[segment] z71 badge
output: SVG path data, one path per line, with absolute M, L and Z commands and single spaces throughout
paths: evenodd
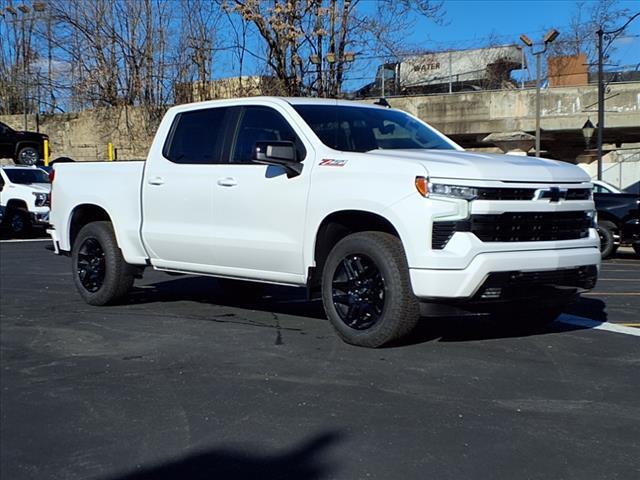
M 324 159 L 318 164 L 321 166 L 326 166 L 341 167 L 345 165 L 349 161 L 347 160 L 328 159 Z

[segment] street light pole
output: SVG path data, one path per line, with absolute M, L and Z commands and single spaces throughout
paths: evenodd
M 555 40 L 560 33 L 556 30 L 551 28 L 543 38 L 543 49 L 537 52 L 533 51 L 533 41 L 529 37 L 524 34 L 520 35 L 520 39 L 524 44 L 532 49 L 532 53 L 536 58 L 536 104 L 535 139 L 536 157 L 540 157 L 541 147 L 541 131 L 540 127 L 541 107 L 540 89 L 541 59 L 541 55 L 545 53 L 549 44 Z
M 546 43 L 545 45 L 545 49 L 537 54 L 535 54 L 536 58 L 536 111 L 535 134 L 535 141 L 536 157 L 540 157 L 541 145 L 541 138 L 540 121 L 541 113 L 540 90 L 540 81 L 541 59 L 541 55 L 546 49 Z
M 603 67 L 603 60 L 604 56 L 603 47 L 603 38 L 604 32 L 601 27 L 597 32 L 598 38 L 598 84 L 597 88 L 598 102 L 597 144 L 597 179 L 602 181 L 602 167 L 603 146 L 604 116 L 604 90 Z

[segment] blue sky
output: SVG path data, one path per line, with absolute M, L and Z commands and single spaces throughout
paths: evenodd
M 445 0 L 446 23 L 442 26 L 431 23 L 424 25 L 424 33 L 413 32 L 410 38 L 414 41 L 419 41 L 421 36 L 426 37 L 428 44 L 436 49 L 467 48 L 481 44 L 494 37 L 505 43 L 518 43 L 519 34 L 524 33 L 534 40 L 540 39 L 549 28 L 553 27 L 562 32 L 556 41 L 563 41 L 562 30 L 567 31 L 571 22 L 571 18 L 576 9 L 576 1 L 572 0 L 495 0 L 491 1 Z M 619 63 L 634 65 L 640 63 L 640 16 L 627 26 L 626 37 L 617 40 L 612 58 Z M 632 14 L 640 11 L 640 1 L 618 1 L 618 7 L 628 9 Z M 584 1 L 586 9 L 596 1 Z M 595 31 L 593 36 L 595 45 Z

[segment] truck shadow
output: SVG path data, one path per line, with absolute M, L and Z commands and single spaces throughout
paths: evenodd
M 35 227 L 24 233 L 19 235 L 14 234 L 6 225 L 0 223 L 0 240 L 17 240 L 40 239 L 48 239 L 49 237 L 44 227 Z
M 245 282 L 249 288 L 244 288 L 236 292 L 232 292 L 221 287 L 216 279 L 204 277 L 194 277 L 187 276 L 134 288 L 127 299 L 129 304 L 140 304 L 187 301 L 252 310 L 260 310 L 283 314 L 319 319 L 326 319 L 322 306 L 320 301 L 307 301 L 306 296 L 306 290 L 302 288 L 255 284 L 249 282 Z M 259 287 L 252 291 L 251 286 Z
M 190 301 L 206 304 L 289 315 L 327 322 L 321 300 L 307 301 L 305 289 L 270 285 L 265 287 L 262 293 L 253 297 L 240 294 L 235 295 L 220 288 L 216 279 L 201 277 L 181 277 L 171 280 L 159 282 L 133 289 L 128 299 L 128 304 L 146 304 L 185 301 Z M 411 345 L 435 341 L 444 342 L 461 342 L 551 334 L 589 328 L 557 321 L 549 325 L 537 326 L 518 322 L 518 309 L 506 318 L 484 314 L 432 317 L 423 317 L 412 334 L 400 342 L 390 345 L 390 347 Z M 598 322 L 605 322 L 607 318 L 604 301 L 590 298 L 580 298 L 578 302 L 566 308 L 565 314 L 575 315 Z M 528 307 L 522 304 L 523 309 Z
M 142 467 L 134 472 L 111 478 L 105 480 L 193 480 L 230 479 L 244 480 L 259 478 L 263 480 L 288 479 L 302 479 L 313 480 L 332 477 L 335 473 L 336 468 L 323 458 L 328 449 L 341 440 L 342 435 L 335 432 L 329 432 L 317 436 L 286 453 L 272 456 L 250 453 L 245 449 L 234 449 L 222 448 L 200 453 L 192 454 L 182 458 L 151 467 Z

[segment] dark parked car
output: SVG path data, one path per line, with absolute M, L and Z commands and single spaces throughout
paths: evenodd
M 640 195 L 625 193 L 594 193 L 594 199 L 598 216 L 598 230 L 601 241 L 602 258 L 607 258 L 614 254 L 620 245 L 631 245 L 639 256 L 640 254 Z
M 29 165 L 35 165 L 44 155 L 44 140 L 48 140 L 48 136 L 40 133 L 24 131 L 17 131 L 0 121 L 0 158 L 11 158 L 16 164 Z

